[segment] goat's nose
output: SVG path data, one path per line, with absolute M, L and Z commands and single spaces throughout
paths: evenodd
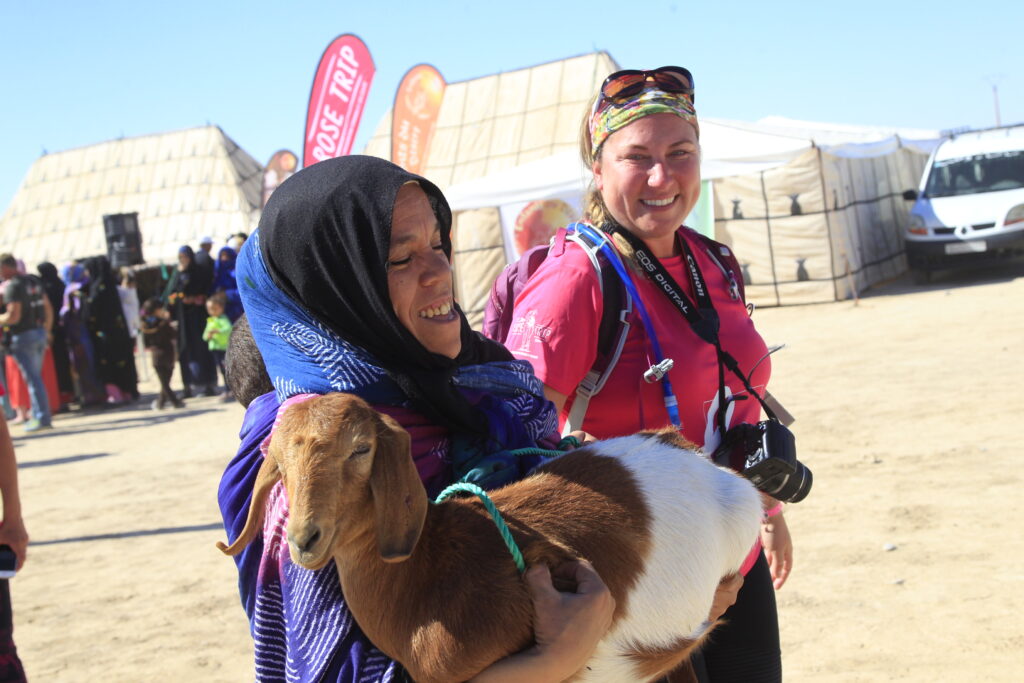
M 288 540 L 295 548 L 304 553 L 310 551 L 315 545 L 321 537 L 321 531 L 317 526 L 312 525 L 295 534 L 288 532 Z

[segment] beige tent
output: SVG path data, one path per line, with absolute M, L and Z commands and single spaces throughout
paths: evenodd
M 237 231 L 252 231 L 259 216 L 262 166 L 229 138 L 218 126 L 208 126 L 180 131 L 115 140 L 42 156 L 32 165 L 16 196 L 0 220 L 0 250 L 10 250 L 34 270 L 34 265 L 44 260 L 60 262 L 107 252 L 103 221 L 105 214 L 138 213 L 143 256 L 148 264 L 175 262 L 181 244 L 196 245 L 202 236 L 211 236 L 218 244 Z
M 862 129 L 841 131 L 804 128 L 787 158 L 743 173 L 713 178 L 714 238 L 732 246 L 740 261 L 748 300 L 766 306 L 836 301 L 853 297 L 873 284 L 893 277 L 907 270 L 902 237 L 909 221 L 909 204 L 901 197 L 903 191 L 917 186 L 929 153 L 941 140 L 938 131 L 905 130 L 906 140 L 895 130 Z M 799 127 L 748 123 L 749 131 L 769 136 L 795 132 Z
M 927 155 L 940 137 L 939 131 L 809 123 L 775 118 L 753 123 L 702 118 L 701 129 L 703 187 L 701 203 L 687 222 L 733 247 L 740 257 L 749 300 L 763 306 L 841 300 L 905 269 L 901 234 L 908 217 L 900 192 L 916 187 Z M 517 257 L 510 231 L 522 216 L 542 202 L 558 202 L 577 212 L 590 175 L 577 158 L 579 124 L 589 100 L 606 76 L 619 67 L 607 53 L 597 53 L 448 85 L 424 175 L 443 188 L 455 212 L 454 241 L 457 298 L 474 326 L 479 324 L 492 282 L 506 262 Z M 381 122 L 365 153 L 390 158 L 390 112 Z
M 599 52 L 470 80 L 447 84 L 423 175 L 445 190 L 451 186 L 548 158 L 552 155 L 572 153 L 577 149 L 580 123 L 589 100 L 608 74 L 619 68 L 607 53 Z M 480 321 L 489 285 L 506 262 L 501 221 L 496 203 L 483 208 L 456 212 L 453 234 L 457 297 L 473 325 Z M 391 159 L 391 111 L 379 123 L 364 153 Z

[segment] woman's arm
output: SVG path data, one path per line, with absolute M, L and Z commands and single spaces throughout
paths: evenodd
M 559 392 L 546 384 L 544 386 L 544 391 L 545 397 L 555 405 L 556 411 L 560 414 L 567 400 L 567 396 Z
M 777 591 L 784 585 L 792 569 L 793 563 L 793 548 L 792 539 L 782 512 L 780 511 L 762 523 L 760 535 L 766 558 L 768 562 L 774 587 Z
M 551 571 L 544 565 L 532 566 L 525 575 L 533 600 L 535 616 L 535 646 L 499 661 L 472 679 L 475 683 L 518 683 L 522 681 L 537 683 L 555 683 L 566 680 L 583 667 L 611 625 L 615 607 L 615 600 L 590 563 L 585 560 L 560 565 L 554 571 L 555 576 L 574 581 L 577 587 L 574 593 L 559 592 L 554 588 Z
M 17 569 L 20 570 L 26 559 L 28 540 L 28 536 L 22 517 L 17 472 L 17 465 L 12 441 L 8 429 L 6 419 L 0 413 L 0 493 L 3 499 L 3 520 L 0 526 L 0 544 L 5 544 L 11 547 L 17 557 Z

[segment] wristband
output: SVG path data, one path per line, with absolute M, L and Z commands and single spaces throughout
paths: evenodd
M 783 510 L 783 503 L 780 502 L 768 510 L 764 510 L 762 516 L 762 524 L 768 523 L 769 519 L 780 514 Z

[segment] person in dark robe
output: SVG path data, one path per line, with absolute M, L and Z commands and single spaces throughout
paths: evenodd
M 63 301 L 58 317 L 64 330 L 72 368 L 72 372 L 75 379 L 77 400 L 82 407 L 102 405 L 106 399 L 106 395 L 95 374 L 94 350 L 85 319 L 85 299 L 88 293 L 88 281 L 83 266 L 76 264 L 66 269 L 65 280 L 67 284 L 64 291 Z
M 53 326 L 51 330 L 52 335 L 51 346 L 59 391 L 60 399 L 60 409 L 65 409 L 74 398 L 75 391 L 68 345 L 63 323 L 59 315 L 55 315 Z M 49 262 L 44 262 L 38 265 L 38 271 L 40 275 L 45 293 L 49 300 L 55 314 L 62 309 L 65 286 L 59 275 L 56 266 Z
M 197 267 L 198 274 L 197 276 L 202 284 L 204 294 L 210 294 L 213 288 L 215 275 L 215 266 L 212 255 L 212 247 L 213 241 L 211 237 L 203 237 L 199 244 L 199 249 L 194 252 L 194 260 Z
M 207 344 L 202 338 L 207 316 L 205 302 L 212 282 L 197 264 L 196 255 L 190 247 L 186 245 L 179 248 L 179 264 L 169 289 L 168 303 L 178 323 L 178 353 L 185 389 L 184 396 L 216 396 L 216 366 Z
M 134 343 L 129 332 L 117 288 L 117 283 L 109 262 L 105 255 L 86 259 L 84 266 L 89 278 L 88 290 L 84 300 L 85 323 L 91 339 L 94 352 L 94 360 L 97 378 L 107 391 L 108 401 L 112 403 L 126 403 L 138 399 L 139 393 L 137 386 L 138 380 L 134 357 Z

